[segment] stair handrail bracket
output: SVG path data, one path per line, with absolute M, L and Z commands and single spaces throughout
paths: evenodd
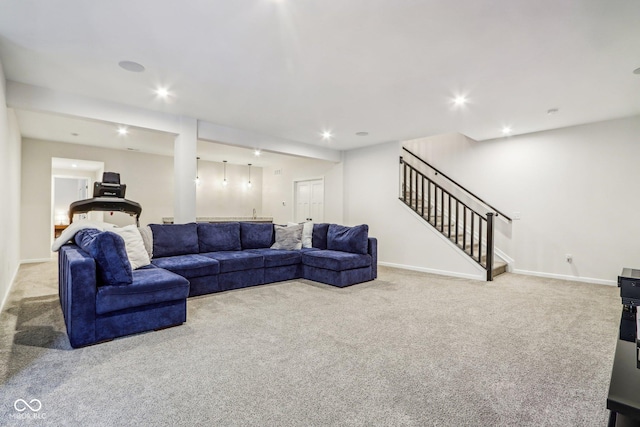
M 404 203 L 424 220 L 446 237 L 467 255 L 483 267 L 486 271 L 486 281 L 493 281 L 494 251 L 494 220 L 496 216 L 501 215 L 510 221 L 508 217 L 496 210 L 488 212 L 484 215 L 473 209 L 433 180 L 407 162 L 400 155 L 400 190 L 401 194 L 400 199 Z M 409 154 L 426 163 L 421 159 L 405 149 Z M 439 174 L 455 183 L 456 182 L 439 172 Z M 485 205 L 491 207 L 487 203 L 478 199 Z M 473 194 L 463 188 L 466 193 Z

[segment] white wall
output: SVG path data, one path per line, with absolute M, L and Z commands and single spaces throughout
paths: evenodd
M 22 143 L 22 199 L 20 204 L 22 223 L 20 234 L 22 243 L 20 254 L 21 260 L 42 260 L 51 258 L 51 157 L 57 157 L 104 162 L 105 170 L 120 173 L 121 182 L 127 185 L 126 198 L 140 203 L 143 207 L 140 224 L 161 223 L 163 217 L 173 217 L 174 190 L 173 157 L 63 143 L 29 139 L 25 138 Z M 211 162 L 200 162 L 202 183 L 197 192 L 197 216 L 250 216 L 254 207 L 260 212 L 262 193 L 260 168 L 252 168 L 252 178 L 253 188 L 249 191 L 238 191 L 231 180 L 228 193 L 217 193 L 209 178 L 214 176 L 213 169 L 222 166 Z M 106 212 L 103 220 L 121 225 L 135 223 L 127 214 L 115 213 L 113 217 Z M 239 178 L 236 182 L 248 177 L 246 166 L 232 166 L 228 167 L 228 178 Z M 225 203 L 224 209 L 220 204 Z
M 603 283 L 614 283 L 622 267 L 640 267 L 640 246 L 635 242 L 640 236 L 640 223 L 634 214 L 640 211 L 640 200 L 637 196 L 636 186 L 640 183 L 640 116 L 481 142 L 477 142 L 460 135 L 415 140 L 407 143 L 415 150 L 421 151 L 426 160 L 507 214 L 521 212 L 522 220 L 513 222 L 510 247 L 505 249 L 515 259 L 515 272 Z M 573 254 L 573 264 L 565 262 L 565 254 Z
M 249 169 L 248 165 L 227 164 L 226 171 L 228 185 L 223 186 L 224 174 L 224 168 L 223 163 L 198 160 L 198 174 L 200 182 L 196 189 L 196 217 L 236 216 L 251 217 L 255 208 L 257 216 L 262 216 L 262 168 L 251 166 L 251 188 L 247 185 L 249 178 Z
M 320 178 L 324 179 L 324 222 L 342 224 L 343 220 L 343 164 L 328 161 L 294 157 L 282 160 L 278 164 L 263 168 L 263 185 L 262 210 L 264 215 L 273 217 L 274 223 L 285 224 L 290 221 L 294 221 L 294 181 Z
M 6 82 L 1 62 L 0 65 L 0 200 L 2 200 L 2 209 L 0 209 L 0 312 L 2 309 L 19 266 L 20 240 L 19 230 L 20 218 L 20 172 L 21 140 L 17 122 L 14 112 L 6 107 Z
M 413 213 L 399 199 L 399 163 L 400 145 L 397 141 L 369 147 L 347 151 L 344 156 L 344 216 L 346 224 L 353 225 L 364 223 L 369 224 L 369 235 L 378 239 L 378 251 L 379 263 L 389 265 L 443 274 L 482 279 L 487 275 L 478 264 L 458 251 L 450 242 Z

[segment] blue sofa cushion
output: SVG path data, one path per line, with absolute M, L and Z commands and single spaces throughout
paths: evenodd
M 371 266 L 372 258 L 369 254 L 365 255 L 338 251 L 326 250 L 320 250 L 318 251 L 310 251 L 302 253 L 302 261 L 304 265 L 336 271 L 341 271 Z
M 100 281 L 99 285 L 110 285 L 117 286 L 128 285 L 132 283 L 132 268 L 127 256 L 125 245 L 123 238 L 112 232 L 102 231 L 95 229 L 84 229 L 75 234 L 74 240 L 76 244 L 87 253 L 95 260 Z
M 240 229 L 240 224 L 237 222 L 231 222 L 229 223 L 201 223 L 197 224 L 197 229 L 199 248 L 199 252 L 203 253 L 217 251 L 230 251 L 241 250 Z
M 327 241 L 327 249 L 336 251 L 340 251 L 364 255 L 368 253 L 368 225 L 364 224 L 352 227 L 350 227 L 334 224 L 328 226 Z
M 330 224 L 326 223 L 317 223 L 313 225 L 312 244 L 312 248 L 323 249 L 321 250 L 327 249 L 327 237 L 328 229 Z
M 264 259 L 261 255 L 247 251 L 222 251 L 220 252 L 213 252 L 202 254 L 200 255 L 217 260 L 220 264 L 220 273 L 225 273 L 260 268 L 264 268 Z
M 183 255 L 159 258 L 154 258 L 151 263 L 157 267 L 165 269 L 177 274 L 188 279 L 205 276 L 215 275 L 220 272 L 220 265 L 216 260 L 197 254 L 192 254 L 188 255 Z
M 163 257 L 190 254 L 196 254 L 199 252 L 197 227 L 196 223 L 190 223 L 186 224 L 150 224 L 153 236 L 153 257 Z
M 258 254 L 264 257 L 264 268 L 294 265 L 301 262 L 301 252 L 294 250 L 285 250 L 265 248 L 266 249 L 253 249 L 248 251 L 250 252 Z
M 96 314 L 103 314 L 134 307 L 144 306 L 187 298 L 189 291 L 189 284 L 188 280 L 178 275 L 159 268 L 150 268 L 133 270 L 133 282 L 128 286 L 103 286 L 98 289 L 96 297 Z
M 250 249 L 269 248 L 274 242 L 274 228 L 272 223 L 256 223 L 240 222 L 241 230 L 241 234 L 240 232 L 242 249 Z

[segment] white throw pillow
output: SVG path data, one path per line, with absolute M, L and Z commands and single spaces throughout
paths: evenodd
M 302 248 L 312 248 L 312 242 L 313 230 L 314 222 L 305 222 L 301 224 L 303 224 L 302 238 L 301 237 Z M 287 225 L 289 227 L 300 225 L 298 223 L 288 222 Z
M 132 269 L 136 269 L 150 264 L 150 259 L 146 249 L 141 235 L 136 225 L 130 225 L 120 228 L 114 228 L 109 230 L 121 236 L 125 243 L 126 250 Z
M 314 223 L 312 222 L 305 222 L 303 226 L 302 241 L 302 247 L 305 248 L 312 248 L 312 242 Z
M 153 257 L 153 234 L 151 229 L 149 225 L 137 228 L 140 233 L 143 240 L 144 245 L 150 259 L 154 258 Z

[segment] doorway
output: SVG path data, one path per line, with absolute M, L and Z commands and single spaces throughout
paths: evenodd
M 70 224 L 69 211 L 69 206 L 73 202 L 91 197 L 90 192 L 94 181 L 99 181 L 104 169 L 104 163 L 77 159 L 57 158 L 53 157 L 51 164 L 51 238 L 51 242 Z M 99 216 L 93 212 L 76 217 L 77 219 L 86 218 L 93 220 L 102 220 L 101 211 Z
M 324 221 L 324 179 L 314 179 L 312 180 L 303 180 L 294 182 L 294 206 L 295 204 L 294 220 L 299 223 L 307 221 L 311 221 L 319 223 Z
M 84 178 L 53 176 L 54 195 L 53 199 L 54 221 L 54 237 L 58 237 L 62 230 L 69 225 L 69 207 L 72 202 L 79 200 L 88 199 L 89 178 Z M 86 214 L 81 214 L 80 219 L 86 219 Z

